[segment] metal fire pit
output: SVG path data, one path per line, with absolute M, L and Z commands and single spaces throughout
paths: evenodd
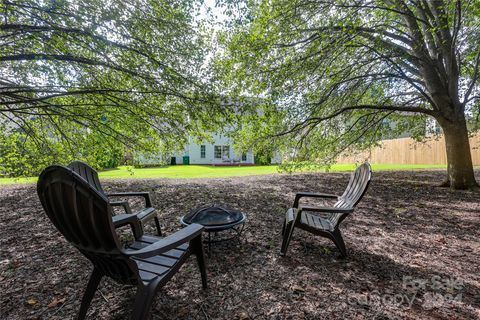
M 180 221 L 183 225 L 189 225 L 193 223 L 197 223 L 203 225 L 208 235 L 208 239 L 206 241 L 210 250 L 212 243 L 226 241 L 235 239 L 239 240 L 243 229 L 246 217 L 243 213 L 237 210 L 230 209 L 215 205 L 198 208 L 193 210 L 188 214 L 182 217 Z M 213 240 L 211 235 L 213 232 L 216 236 L 218 232 L 230 230 L 233 232 L 233 236 L 214 239 Z

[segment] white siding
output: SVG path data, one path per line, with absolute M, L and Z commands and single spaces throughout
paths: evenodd
M 249 150 L 246 154 L 246 161 L 242 161 L 242 152 L 236 152 L 233 148 L 233 141 L 226 137 L 221 135 L 213 135 L 213 144 L 205 141 L 198 144 L 189 139 L 189 143 L 186 147 L 184 151 L 177 152 L 168 157 L 163 158 L 163 161 L 169 164 L 171 163 L 171 157 L 175 157 L 175 162 L 180 165 L 183 164 L 183 156 L 189 156 L 189 164 L 204 164 L 208 165 L 217 164 L 254 164 L 254 158 L 253 151 Z M 139 164 L 150 165 L 157 161 L 162 162 L 153 155 L 140 154 L 135 156 Z M 229 146 L 229 153 L 227 157 L 216 159 L 214 157 L 214 146 Z M 201 145 L 205 145 L 205 158 L 201 158 Z
M 147 153 L 143 153 L 141 154 L 136 154 L 134 158 L 134 163 L 137 164 L 148 166 L 158 165 L 162 165 L 168 162 L 169 165 L 170 158 L 160 154 Z
M 271 160 L 271 164 L 281 164 L 282 162 L 282 156 L 279 152 L 275 151 L 274 150 Z
M 176 164 L 180 165 L 183 164 L 183 158 L 184 156 L 188 156 L 188 150 L 186 147 L 185 150 L 180 152 L 177 152 L 171 156 L 176 158 Z
M 233 148 L 233 142 L 228 138 L 224 136 L 220 135 L 213 135 L 214 143 L 202 142 L 198 144 L 191 142 L 187 147 L 190 158 L 190 164 L 253 164 L 254 162 L 253 152 L 251 150 L 247 153 L 247 157 L 246 161 L 241 161 L 241 152 L 236 152 Z M 229 153 L 228 157 L 217 159 L 214 156 L 214 146 L 229 146 Z M 205 158 L 201 158 L 201 145 L 205 145 L 206 148 L 205 153 Z

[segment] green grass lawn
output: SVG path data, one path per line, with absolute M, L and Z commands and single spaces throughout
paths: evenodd
M 269 166 L 216 166 L 194 165 L 180 166 L 171 166 L 148 168 L 135 168 L 127 166 L 122 166 L 116 169 L 106 170 L 99 173 L 101 179 L 133 179 L 162 178 L 182 179 L 197 178 L 218 178 L 227 177 L 246 176 L 270 174 L 279 174 L 278 166 L 273 165 Z M 446 165 L 413 165 L 391 164 L 372 164 L 373 171 L 402 170 L 439 169 L 445 169 Z M 27 178 L 0 178 L 0 185 L 15 184 L 36 183 L 37 177 L 29 177 Z M 336 172 L 353 171 L 356 166 L 352 164 L 338 164 L 332 166 L 329 171 Z M 325 169 L 319 169 L 321 173 Z

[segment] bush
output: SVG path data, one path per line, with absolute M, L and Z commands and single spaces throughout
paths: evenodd
M 8 134 L 0 130 L 0 176 L 5 177 L 14 177 L 37 176 L 46 167 L 53 164 L 60 164 L 65 165 L 74 160 L 81 160 L 86 162 L 93 167 L 97 169 L 114 168 L 122 164 L 124 152 L 124 146 L 113 141 L 103 138 L 94 134 L 87 134 L 81 137 L 77 145 L 72 146 L 66 141 L 57 137 L 49 137 L 40 141 L 24 133 L 14 131 Z
M 261 153 L 259 154 L 255 154 L 254 159 L 255 164 L 258 165 L 269 165 L 271 164 L 272 154 L 270 153 Z

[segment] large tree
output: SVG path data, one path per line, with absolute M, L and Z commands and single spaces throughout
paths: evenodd
M 9 161 L 11 165 L 3 168 L 4 174 L 12 173 L 8 168 L 15 167 L 15 157 L 22 157 L 22 152 L 7 158 L 10 142 L 20 149 L 29 145 L 32 160 L 58 154 L 81 157 L 79 145 L 85 142 L 89 151 L 88 140 L 92 132 L 103 135 L 105 141 L 115 144 L 122 142 L 132 147 L 140 145 L 143 150 L 161 145 L 170 147 L 185 141 L 187 133 L 207 131 L 217 123 L 221 123 L 222 114 L 209 91 L 204 70 L 204 59 L 208 49 L 202 23 L 195 16 L 202 1 L 176 0 L 133 0 L 111 1 L 85 0 L 8 0 L 0 2 L 0 142 L 0 157 L 3 163 Z M 52 157 L 46 162 L 59 161 L 58 157 Z
M 480 0 L 447 1 L 429 0 L 276 0 L 248 1 L 250 10 L 241 23 L 237 23 L 235 32 L 225 33 L 222 39 L 227 46 L 223 59 L 218 65 L 224 74 L 223 78 L 234 90 L 256 92 L 275 100 L 284 112 L 289 128 L 283 128 L 283 134 L 290 133 L 301 142 L 316 142 L 327 139 L 337 150 L 356 145 L 365 146 L 383 137 L 386 130 L 392 130 L 391 122 L 403 123 L 397 117 L 403 117 L 408 124 L 419 118 L 410 115 L 417 115 L 434 118 L 442 128 L 445 136 L 448 164 L 448 176 L 446 184 L 456 189 L 476 187 L 469 142 L 468 117 L 477 112 L 479 95 L 480 35 Z M 310 148 L 303 152 L 315 158 L 325 151 L 315 152 L 312 143 L 303 143 Z

